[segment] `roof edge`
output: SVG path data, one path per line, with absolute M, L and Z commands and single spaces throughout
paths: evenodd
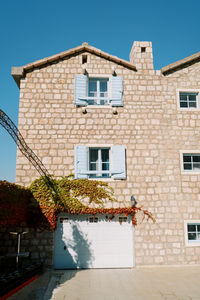
M 26 72 L 38 67 L 42 67 L 42 66 L 55 61 L 78 53 L 84 51 L 91 53 L 109 60 L 121 65 L 122 65 L 135 71 L 137 71 L 136 66 L 131 63 L 128 61 L 121 59 L 116 56 L 111 55 L 99 49 L 89 45 L 85 42 L 82 45 L 71 49 L 60 53 L 55 55 L 50 56 L 45 58 L 28 64 L 21 67 L 13 67 L 11 73 L 14 79 L 18 86 L 19 88 L 19 82 Z
M 52 56 L 39 60 L 36 61 L 32 63 L 28 64 L 24 66 L 23 67 L 25 71 L 29 70 L 32 68 L 41 66 L 45 64 L 50 63 L 59 59 L 63 59 L 65 57 L 73 55 L 79 52 L 84 51 L 94 54 L 95 54 L 106 59 L 108 59 L 115 62 L 119 64 L 121 64 L 134 70 L 136 70 L 136 66 L 129 62 L 125 60 L 121 59 L 116 56 L 111 55 L 99 49 L 89 45 L 85 42 L 82 45 L 71 49 Z
M 176 69 L 182 67 L 180 66 L 185 67 L 183 66 L 189 63 L 191 63 L 198 59 L 200 59 L 200 52 L 199 52 L 197 53 L 196 53 L 190 56 L 183 59 L 177 61 L 162 68 L 161 69 L 161 73 L 164 75 L 173 71 L 173 70 L 175 71 Z
M 20 80 L 24 75 L 24 67 L 12 67 L 11 72 L 11 74 L 15 81 L 18 87 L 20 87 Z

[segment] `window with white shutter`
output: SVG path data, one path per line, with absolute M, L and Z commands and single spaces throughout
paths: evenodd
M 80 74 L 75 76 L 74 100 L 75 104 L 78 106 L 87 106 L 85 105 L 94 106 L 123 106 L 123 88 L 122 77 L 115 76 L 107 77 L 89 77 L 85 75 Z
M 75 75 L 75 79 L 74 94 L 74 101 L 77 106 L 86 106 L 87 104 L 87 99 L 86 101 L 87 93 L 87 85 L 88 77 L 86 75 L 78 74 L 80 75 Z
M 105 178 L 122 179 L 126 179 L 126 155 L 125 146 L 117 145 L 110 147 L 90 147 L 83 145 L 76 145 L 75 148 L 75 178 Z

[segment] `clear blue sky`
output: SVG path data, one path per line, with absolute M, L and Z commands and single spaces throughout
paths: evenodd
M 116 56 L 128 60 L 131 47 L 134 40 L 141 41 L 153 41 L 154 67 L 158 69 L 178 60 L 200 51 L 200 0 L 141 0 L 125 0 L 121 1 L 113 0 L 103 0 L 99 1 L 89 0 L 72 1 L 66 0 L 8 0 L 0 2 L 0 10 L 0 106 L 13 120 L 17 124 L 19 97 L 19 90 L 11 76 L 11 66 L 23 66 L 28 63 L 75 47 L 86 41 L 91 45 Z M 4 128 L 0 127 L 0 180 L 16 181 L 15 180 L 16 145 Z

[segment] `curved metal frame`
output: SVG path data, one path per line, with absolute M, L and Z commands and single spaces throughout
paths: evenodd
M 26 143 L 22 135 L 16 126 L 9 117 L 4 111 L 0 109 L 0 125 L 2 125 L 7 131 L 11 136 L 17 145 L 20 150 L 25 156 L 32 164 L 39 173 L 40 175 L 45 177 L 47 178 L 51 178 L 51 176 L 50 174 L 42 162 L 37 156 L 30 148 Z

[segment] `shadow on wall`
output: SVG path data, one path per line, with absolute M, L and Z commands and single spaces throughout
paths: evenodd
M 61 264 L 64 266 L 60 268 L 63 269 L 86 269 L 90 267 L 93 259 L 93 256 L 91 248 L 91 244 L 88 240 L 86 235 L 82 232 L 79 225 L 74 222 L 73 222 L 70 227 L 71 233 L 69 239 L 69 235 L 66 231 L 65 233 L 64 223 L 62 226 L 60 232 L 60 240 L 62 240 L 61 246 L 61 250 L 63 254 L 62 259 L 63 257 Z M 69 224 L 66 225 L 69 226 Z
M 77 224 L 73 224 L 72 228 L 73 240 L 74 241 L 70 246 L 73 250 L 75 254 L 75 256 L 74 258 L 76 262 L 77 268 L 89 268 L 91 265 L 93 258 L 91 247 L 91 243 L 87 240 L 87 238 L 80 229 L 80 228 Z

